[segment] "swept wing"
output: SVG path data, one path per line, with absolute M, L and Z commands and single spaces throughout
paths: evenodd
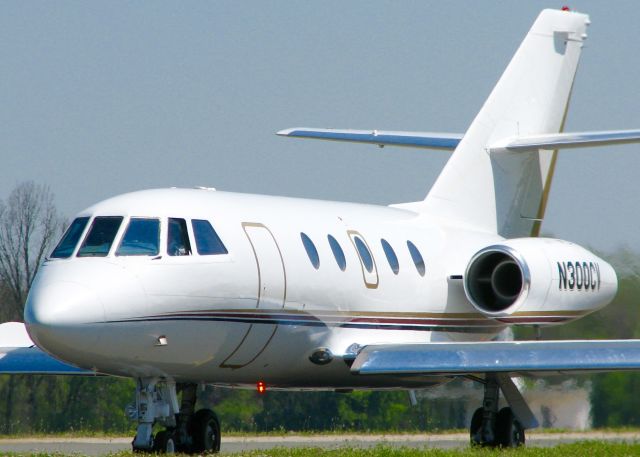
M 353 373 L 372 375 L 444 375 L 459 376 L 490 373 L 499 373 L 514 376 L 537 376 L 555 374 L 573 374 L 581 372 L 599 372 L 640 369 L 640 340 L 569 340 L 565 341 L 515 341 L 452 343 L 399 344 L 379 345 L 366 346 L 358 353 L 351 368 Z

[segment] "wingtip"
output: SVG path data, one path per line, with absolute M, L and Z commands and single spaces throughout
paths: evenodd
M 279 131 L 276 132 L 276 135 L 281 136 L 290 136 L 291 134 L 292 133 L 297 130 L 301 130 L 298 128 L 290 128 L 286 129 L 283 129 Z

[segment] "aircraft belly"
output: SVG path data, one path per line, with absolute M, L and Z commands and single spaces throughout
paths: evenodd
M 354 376 L 340 354 L 336 352 L 332 361 L 324 366 L 311 363 L 309 356 L 318 346 L 329 345 L 338 348 L 350 341 L 368 342 L 364 338 L 373 332 L 360 329 L 332 329 L 324 327 L 280 326 L 267 347 L 256 356 L 251 350 L 237 356 L 252 357 L 252 363 L 239 367 L 234 367 L 224 363 L 232 352 L 239 347 L 251 324 L 255 331 L 266 335 L 276 326 L 270 325 L 227 322 L 198 322 L 173 321 L 169 322 L 139 322 L 100 330 L 102 345 L 110 348 L 111 356 L 103 359 L 97 367 L 98 371 L 109 374 L 138 377 L 145 376 L 159 376 L 181 381 L 201 382 L 242 387 L 252 387 L 259 381 L 264 381 L 270 387 L 309 389 L 423 387 L 441 383 L 447 380 L 434 377 L 404 377 Z M 390 331 L 388 338 L 396 340 L 399 334 L 405 342 L 428 341 L 439 332 L 408 332 Z M 158 345 L 158 336 L 166 337 L 166 345 Z M 379 335 L 376 341 L 383 341 Z M 83 364 L 83 368 L 93 368 Z
M 144 321 L 122 322 L 117 325 L 108 325 L 93 329 L 100 335 L 102 350 L 99 358 L 91 358 L 79 350 L 69 356 L 69 360 L 79 363 L 83 368 L 91 368 L 95 366 L 100 373 L 137 377 L 146 376 L 156 376 L 180 379 L 206 380 L 220 377 L 233 368 L 220 368 L 221 363 L 240 346 L 251 325 L 243 322 L 223 322 L 179 320 L 163 320 L 161 321 Z M 82 358 L 76 357 L 82 353 Z

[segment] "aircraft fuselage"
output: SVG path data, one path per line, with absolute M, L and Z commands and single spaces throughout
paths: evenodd
M 479 313 L 465 296 L 462 278 L 470 258 L 480 249 L 504 240 L 499 236 L 446 226 L 428 217 L 400 208 L 228 193 L 196 189 L 167 189 L 138 192 L 109 199 L 80 213 L 77 218 L 88 217 L 77 244 L 68 257 L 47 259 L 39 272 L 26 305 L 25 318 L 32 338 L 44 349 L 71 364 L 109 374 L 137 377 L 158 376 L 176 380 L 252 386 L 260 380 L 275 388 L 335 388 L 424 386 L 441 380 L 357 377 L 350 374 L 347 362 L 362 347 L 369 344 L 488 340 L 494 337 L 509 324 Z M 157 253 L 121 252 L 132 219 L 158 221 Z M 106 253 L 82 255 L 86 238 L 98 218 L 121 218 Z M 227 252 L 201 255 L 193 221 L 209 221 Z M 169 226 L 182 219 L 188 231 L 188 250 L 171 252 Z M 539 316 L 561 315 L 557 322 L 576 318 L 581 312 L 558 309 Z M 513 314 L 508 323 L 531 322 L 531 313 Z

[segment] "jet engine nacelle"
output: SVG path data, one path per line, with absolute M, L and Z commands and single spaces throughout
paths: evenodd
M 617 289 L 617 277 L 615 271 L 607 262 L 585 249 L 575 244 L 561 240 L 538 238 L 510 239 L 485 248 L 476 253 L 468 264 L 464 280 L 465 293 L 475 308 L 487 317 L 501 318 L 511 316 L 515 313 L 519 316 L 530 316 L 518 322 L 534 324 L 550 324 L 565 321 L 572 316 L 578 317 L 607 305 L 615 296 Z M 546 320 L 538 321 L 536 316 L 546 315 Z M 564 315 L 562 319 L 553 320 L 554 315 Z

